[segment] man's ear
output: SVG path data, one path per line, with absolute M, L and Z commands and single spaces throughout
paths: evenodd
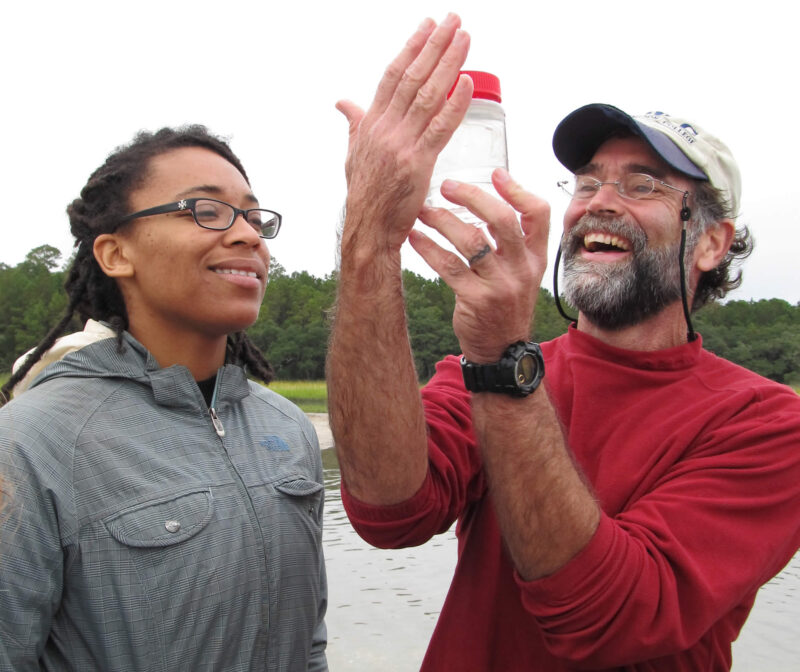
M 133 277 L 134 273 L 134 267 L 126 252 L 125 239 L 117 234 L 100 234 L 94 241 L 93 250 L 94 256 L 101 269 L 107 276 L 116 278 Z
M 703 273 L 715 268 L 721 263 L 731 246 L 734 237 L 735 225 L 731 219 L 723 219 L 707 229 L 700 237 L 694 255 L 696 268 Z

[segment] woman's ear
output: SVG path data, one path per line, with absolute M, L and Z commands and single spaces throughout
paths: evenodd
M 94 242 L 93 249 L 94 256 L 102 271 L 109 277 L 117 278 L 134 277 L 134 267 L 132 262 L 128 257 L 124 238 L 115 233 L 98 235 Z
M 700 237 L 696 247 L 694 256 L 696 268 L 703 273 L 715 268 L 722 262 L 732 243 L 735 229 L 733 221 L 729 219 L 723 219 L 707 229 Z

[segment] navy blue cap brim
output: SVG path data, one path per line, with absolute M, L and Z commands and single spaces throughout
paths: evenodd
M 553 135 L 553 147 L 555 155 L 562 164 L 573 173 L 589 163 L 596 152 L 605 141 L 614 136 L 629 134 L 642 138 L 666 163 L 679 172 L 694 179 L 707 180 L 707 175 L 690 160 L 669 137 L 655 129 L 638 122 L 632 117 L 614 106 L 594 103 L 584 106 L 572 112 L 559 123 Z

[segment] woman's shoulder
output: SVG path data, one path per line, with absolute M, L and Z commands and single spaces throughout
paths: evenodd
M 254 398 L 268 407 L 269 422 L 295 424 L 305 435 L 311 445 L 317 442 L 316 432 L 310 419 L 298 406 L 286 398 L 265 386 L 253 381 L 248 381 L 251 394 Z
M 39 443 L 52 440 L 62 444 L 73 440 L 80 432 L 86 421 L 109 394 L 109 386 L 117 387 L 120 382 L 98 378 L 75 378 L 66 377 L 53 379 L 29 389 L 15 397 L 0 410 L 0 433 L 17 441 Z

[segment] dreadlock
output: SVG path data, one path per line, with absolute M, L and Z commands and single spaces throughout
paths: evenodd
M 213 135 L 203 125 L 189 125 L 176 128 L 163 128 L 155 132 L 140 131 L 130 143 L 116 148 L 90 177 L 80 194 L 67 208 L 71 231 L 75 239 L 75 255 L 64 285 L 69 299 L 64 316 L 47 334 L 0 390 L 0 407 L 10 398 L 11 391 L 63 332 L 77 313 L 83 321 L 90 319 L 107 322 L 117 334 L 118 347 L 123 350 L 123 333 L 128 327 L 128 316 L 122 295 L 115 281 L 103 273 L 94 256 L 93 245 L 98 235 L 114 232 L 128 211 L 128 197 L 145 181 L 151 159 L 171 150 L 186 147 L 201 147 L 215 152 L 234 166 L 249 184 L 246 171 L 225 140 Z M 243 331 L 228 336 L 228 351 L 233 361 L 245 367 L 250 374 L 266 383 L 270 382 L 274 375 L 272 367 Z

